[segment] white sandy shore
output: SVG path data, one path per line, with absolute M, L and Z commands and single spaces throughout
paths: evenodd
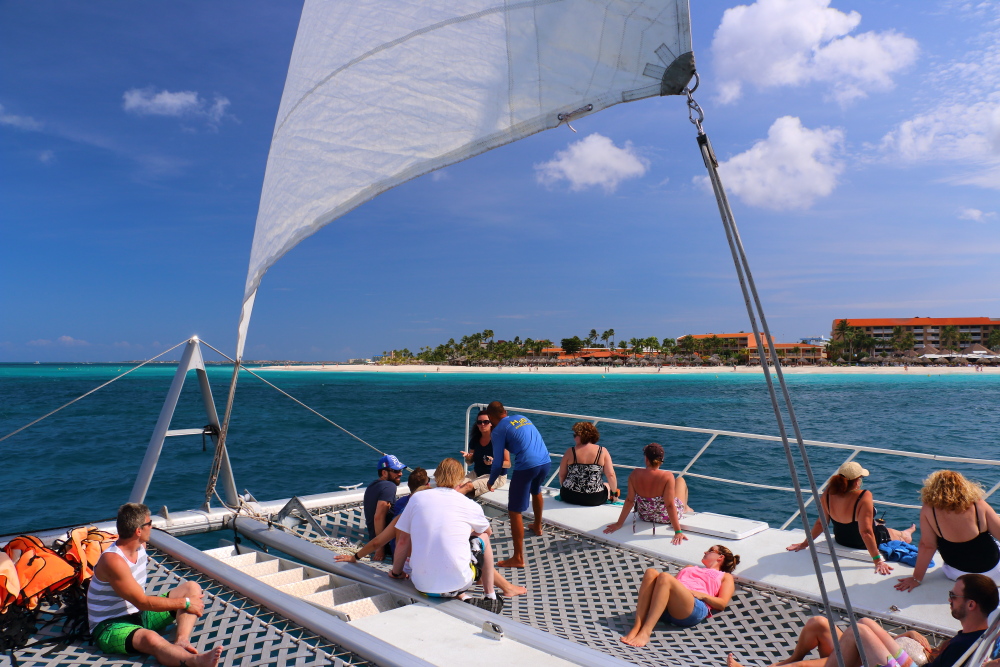
M 716 367 L 676 367 L 664 366 L 659 371 L 654 367 L 614 367 L 609 371 L 603 367 L 581 366 L 527 368 L 523 367 L 473 367 L 438 365 L 341 365 L 302 365 L 249 367 L 253 370 L 342 372 L 355 373 L 413 373 L 426 374 L 430 373 L 517 374 L 536 374 L 559 375 L 567 374 L 606 375 L 647 375 L 744 373 L 761 374 L 760 366 Z M 1000 367 L 985 367 L 981 374 L 972 367 L 933 367 L 911 366 L 908 371 L 901 367 L 851 367 L 791 367 L 783 368 L 784 373 L 790 375 L 850 374 L 931 375 L 1000 374 Z

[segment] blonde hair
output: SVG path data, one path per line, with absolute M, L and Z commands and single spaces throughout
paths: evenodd
M 600 437 L 598 430 L 592 422 L 582 421 L 574 424 L 572 428 L 574 434 L 580 437 L 581 444 L 595 444 L 599 441 Z
M 454 488 L 461 482 L 465 475 L 462 465 L 455 458 L 446 458 L 440 462 L 435 471 L 435 485 L 440 488 Z
M 922 503 L 936 509 L 952 512 L 964 512 L 977 501 L 984 497 L 984 489 L 977 483 L 969 480 L 960 473 L 952 470 L 940 470 L 933 473 L 926 478 L 921 493 Z

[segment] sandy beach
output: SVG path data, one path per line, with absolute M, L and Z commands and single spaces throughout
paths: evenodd
M 659 370 L 655 367 L 613 367 L 610 371 L 600 366 L 577 366 L 532 368 L 511 366 L 505 367 L 475 367 L 436 365 L 367 365 L 347 364 L 329 365 L 247 366 L 253 370 L 284 371 L 296 372 L 307 371 L 358 373 L 404 373 L 425 374 L 432 373 L 491 374 L 606 375 L 629 375 L 718 374 L 729 373 L 761 374 L 760 366 L 714 367 L 678 367 L 664 366 Z M 911 366 L 908 371 L 901 367 L 860 367 L 856 366 L 834 367 L 807 367 L 783 367 L 784 374 L 790 375 L 854 374 L 911 375 L 942 375 L 989 374 L 1000 375 L 1000 367 L 986 366 L 980 374 L 974 367 L 934 367 Z

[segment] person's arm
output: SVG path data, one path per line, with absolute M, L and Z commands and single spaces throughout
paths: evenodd
M 635 501 L 635 485 L 631 481 L 631 474 L 629 479 L 627 496 L 622 508 L 618 521 L 609 525 L 604 529 L 604 533 L 609 534 L 619 530 L 623 525 L 629 513 L 633 508 Z
M 375 538 L 367 543 L 353 555 L 349 554 L 337 554 L 334 561 L 341 562 L 357 562 L 358 559 L 363 558 L 388 544 L 396 535 L 395 528 L 400 517 L 396 516 L 391 521 L 386 528 L 386 530 L 381 531 Z
M 396 544 L 396 555 L 393 560 L 393 564 L 390 572 L 390 576 L 397 579 L 406 578 L 403 568 L 406 559 L 410 554 L 412 544 L 410 534 L 401 530 L 395 530 Z
M 568 469 L 568 465 L 571 448 L 566 450 L 560 462 L 558 473 L 559 481 L 561 486 L 563 485 Z
M 862 497 L 858 507 L 857 517 L 860 535 L 865 546 L 874 563 L 875 570 L 878 574 L 885 575 L 891 574 L 893 568 L 889 566 L 885 559 L 879 551 L 873 530 L 874 516 L 874 506 L 872 493 L 862 492 Z
M 735 591 L 735 584 L 732 575 L 728 573 L 724 573 L 719 592 L 717 596 L 710 596 L 706 594 L 692 592 L 694 597 L 703 601 L 715 611 L 724 611 L 730 602 Z
M 503 469 L 509 469 L 511 466 L 510 456 L 508 451 L 505 448 L 503 459 L 503 466 L 502 464 Z
M 684 534 L 680 524 L 676 506 L 674 502 L 675 494 L 675 479 L 673 473 L 668 471 L 666 480 L 663 489 L 663 502 L 668 514 L 669 519 L 674 531 L 674 536 L 672 540 L 672 545 L 678 545 L 689 538 Z
M 607 480 L 613 496 L 616 497 L 621 494 L 618 488 L 616 472 L 612 460 L 611 456 L 608 450 L 604 448 L 603 452 L 604 460 L 603 466 L 605 476 Z
M 113 555 L 109 557 L 102 557 L 95 569 L 95 577 L 109 584 L 115 593 L 141 611 L 161 612 L 170 611 L 190 613 L 200 617 L 204 609 L 201 594 L 188 598 L 173 598 L 147 595 L 144 590 L 134 578 L 125 560 Z
M 374 518 L 375 529 L 376 537 L 380 536 L 385 530 L 387 523 L 389 511 L 391 508 L 391 503 L 380 499 L 377 503 Z M 377 548 L 372 560 L 380 561 L 384 559 L 385 555 L 384 545 Z
M 976 502 L 977 509 L 981 509 L 986 520 L 987 528 L 988 532 L 997 540 L 1000 535 L 1000 517 L 990 504 L 984 500 L 980 500 Z
M 826 490 L 821 497 L 821 505 L 819 515 L 812 529 L 811 535 L 814 541 L 822 532 L 824 524 L 828 513 L 827 507 L 828 499 L 828 494 Z M 803 540 L 803 542 L 791 545 L 785 549 L 789 551 L 800 551 L 808 548 L 808 540 Z
M 493 486 L 503 469 L 503 465 L 506 455 L 506 451 L 505 438 L 502 433 L 498 434 L 495 426 L 491 436 L 493 448 L 493 460 L 491 464 L 491 468 L 490 477 L 488 483 L 488 488 L 492 490 Z
M 909 577 L 901 578 L 895 586 L 896 590 L 907 592 L 915 588 L 921 584 L 933 555 L 937 549 L 937 536 L 931 526 L 929 509 L 926 505 L 921 508 L 920 521 L 921 537 L 918 546 L 918 553 L 913 575 Z

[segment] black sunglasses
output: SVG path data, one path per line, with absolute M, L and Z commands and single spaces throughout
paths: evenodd
M 478 420 L 477 419 L 476 424 L 482 426 L 482 425 L 486 425 L 492 423 L 488 420 Z
M 152 520 L 149 521 L 141 525 L 140 528 L 145 528 L 143 527 L 151 526 L 153 522 Z

